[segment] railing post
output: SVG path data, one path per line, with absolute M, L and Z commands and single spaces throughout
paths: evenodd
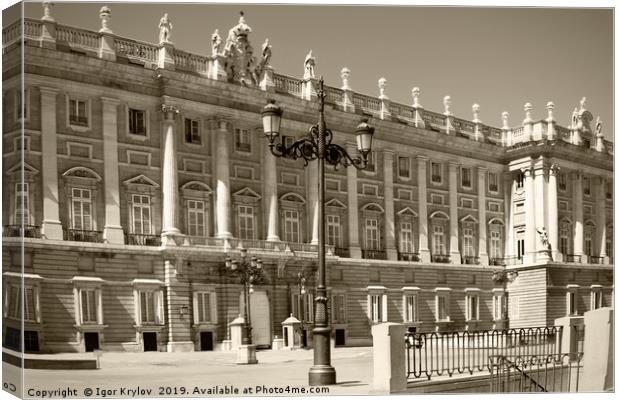
M 98 54 L 99 58 L 109 61 L 116 62 L 116 57 L 115 46 L 113 32 L 108 26 L 111 16 L 111 11 L 109 7 L 104 6 L 100 9 L 101 29 L 99 30 L 100 36 L 99 49 Z
M 401 324 L 387 322 L 372 326 L 373 348 L 373 391 L 386 394 L 405 391 L 407 385 L 407 374 L 405 337 L 406 329 L 405 325 Z

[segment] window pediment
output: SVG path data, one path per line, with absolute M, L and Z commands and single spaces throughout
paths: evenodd
M 432 219 L 445 220 L 449 220 L 449 216 L 448 215 L 441 211 L 435 211 L 428 217 Z
M 181 190 L 183 194 L 187 197 L 191 197 L 208 198 L 213 192 L 211 188 L 206 184 L 202 182 L 198 181 L 190 181 L 181 186 Z
M 236 201 L 249 203 L 255 203 L 259 201 L 262 197 L 257 193 L 251 189 L 247 187 L 244 188 L 232 194 L 233 197 Z
M 368 211 L 372 212 L 383 213 L 384 211 L 383 207 L 376 203 L 368 203 L 361 208 L 362 211 Z
M 123 182 L 123 184 L 128 186 L 132 185 L 141 186 L 146 186 L 152 188 L 158 188 L 161 186 L 153 180 L 142 174 L 141 174 L 137 176 L 129 179 Z
M 22 169 L 22 165 L 23 166 L 23 170 L 25 175 L 34 175 L 38 174 L 39 171 L 35 168 L 28 164 L 24 162 L 19 162 L 12 167 L 10 168 L 6 171 L 6 175 L 11 175 L 21 173 Z
M 343 203 L 337 199 L 334 198 L 326 202 L 325 205 L 327 207 L 331 207 L 345 209 L 348 207 Z
M 464 223 L 478 223 L 478 220 L 472 216 L 471 215 L 467 215 L 461 219 L 460 220 L 459 222 Z
M 305 204 L 306 202 L 304 198 L 300 195 L 296 193 L 290 192 L 285 194 L 280 197 L 280 200 L 284 202 L 296 203 L 300 205 Z
M 416 212 L 412 209 L 410 207 L 406 207 L 401 210 L 397 212 L 397 216 L 398 215 L 402 217 L 412 217 L 417 218 L 418 216 Z

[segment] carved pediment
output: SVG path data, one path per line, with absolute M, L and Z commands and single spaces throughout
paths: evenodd
M 280 198 L 281 201 L 286 201 L 296 203 L 305 204 L 306 202 L 304 198 L 300 195 L 296 193 L 291 192 L 283 195 Z
M 190 181 L 181 186 L 182 191 L 183 190 L 190 190 L 204 192 L 211 193 L 213 192 L 211 188 L 206 184 L 202 182 L 198 181 Z
M 147 186 L 151 187 L 158 188 L 160 185 L 151 179 L 146 176 L 142 174 L 141 174 L 137 176 L 129 179 L 123 182 L 123 184 L 128 185 L 136 185 Z
M 84 167 L 78 166 L 69 169 L 62 174 L 62 176 L 67 178 L 72 177 L 89 179 L 93 179 L 99 182 L 102 180 L 101 176 L 91 169 Z
M 346 205 L 337 199 L 334 198 L 326 202 L 325 205 L 326 207 L 330 207 L 346 209 L 347 207 Z
M 257 200 L 262 198 L 260 195 L 251 189 L 247 187 L 244 188 L 234 193 L 233 194 L 234 197 L 242 197 L 255 199 Z
M 409 216 L 416 217 L 418 216 L 416 212 L 412 209 L 410 207 L 406 207 L 401 210 L 397 212 L 397 215 L 404 216 Z
M 459 220 L 463 223 L 466 222 L 478 223 L 478 220 L 472 216 L 471 215 L 467 215 Z
M 385 211 L 384 210 L 379 204 L 375 203 L 369 203 L 360 208 L 364 211 L 369 211 L 382 213 Z
M 10 168 L 6 171 L 6 175 L 11 175 L 17 173 L 21 173 L 22 169 L 22 165 L 23 166 L 23 170 L 25 174 L 37 174 L 39 171 L 30 165 L 22 161 L 20 161 L 12 167 Z
M 431 214 L 430 214 L 429 218 L 434 219 L 442 219 L 449 220 L 449 216 L 445 213 L 441 211 L 436 211 Z

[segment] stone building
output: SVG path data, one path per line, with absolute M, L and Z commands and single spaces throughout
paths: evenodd
M 160 44 L 149 44 L 112 33 L 110 8 L 101 8 L 102 27 L 97 33 L 56 23 L 46 2 L 42 19 L 18 21 L 3 30 L 3 204 L 4 346 L 16 348 L 20 334 L 20 294 L 24 303 L 24 345 L 27 351 L 151 350 L 182 351 L 219 349 L 229 338 L 229 323 L 242 313 L 242 287 L 225 271 L 224 258 L 239 255 L 242 248 L 263 261 L 268 282 L 254 288 L 250 299 L 254 343 L 269 347 L 291 313 L 310 327 L 318 234 L 316 165 L 272 157 L 262 133 L 260 112 L 271 97 L 284 109 L 283 140 L 287 145 L 306 133 L 318 116 L 314 57 L 307 54 L 302 79 L 277 74 L 271 64 L 271 47 L 266 40 L 260 52 L 251 48 L 251 29 L 242 16 L 223 41 L 216 30 L 209 57 L 180 50 L 167 15 L 160 23 Z M 370 345 L 370 326 L 381 321 L 403 322 L 424 331 L 468 330 L 550 325 L 557 318 L 612 304 L 612 209 L 613 144 L 605 140 L 583 98 L 568 128 L 557 124 L 552 101 L 547 104 L 545 119 L 537 119 L 532 105 L 526 104 L 524 121 L 511 127 L 505 112 L 501 129 L 480 122 L 475 104 L 471 121 L 455 117 L 447 95 L 442 113 L 424 109 L 419 88 L 414 88 L 412 106 L 389 101 L 385 79 L 380 79 L 377 98 L 354 92 L 349 82 L 351 71 L 342 69 L 342 88 L 327 87 L 326 119 L 337 141 L 355 154 L 354 131 L 362 115 L 376 128 L 370 166 L 365 172 L 351 168 L 326 171 L 326 223 L 329 302 L 335 345 Z

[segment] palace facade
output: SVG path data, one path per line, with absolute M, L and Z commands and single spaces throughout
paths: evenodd
M 23 302 L 24 349 L 43 352 L 110 350 L 145 351 L 184 351 L 220 349 L 229 339 L 229 324 L 242 313 L 243 287 L 225 271 L 225 257 L 238 257 L 242 248 L 263 261 L 267 282 L 254 287 L 250 299 L 254 343 L 269 347 L 291 314 L 301 320 L 306 331 L 311 328 L 318 236 L 316 163 L 276 159 L 270 152 L 261 127 L 261 110 L 272 97 L 283 110 L 283 141 L 288 144 L 305 134 L 318 117 L 313 56 L 306 57 L 302 79 L 279 75 L 271 65 L 271 46 L 267 42 L 255 53 L 250 43 L 251 30 L 243 16 L 224 41 L 215 32 L 211 56 L 186 53 L 171 42 L 171 27 L 162 19 L 159 45 L 122 37 L 111 31 L 109 8 L 101 9 L 102 28 L 97 32 L 57 24 L 46 2 L 43 18 L 18 21 L 3 30 L 3 217 L 4 347 L 19 348 Z M 480 122 L 475 104 L 471 121 L 453 116 L 447 96 L 441 113 L 425 110 L 419 88 L 414 88 L 412 106 L 390 102 L 381 78 L 377 98 L 355 92 L 349 84 L 350 70 L 342 69 L 342 88 L 327 87 L 325 118 L 337 142 L 356 154 L 354 130 L 363 115 L 376 129 L 369 168 L 361 172 L 349 167 L 326 172 L 327 278 L 335 346 L 371 345 L 370 326 L 383 321 L 402 322 L 423 331 L 469 330 L 553 325 L 554 319 L 613 304 L 612 217 L 613 144 L 607 140 L 582 99 L 568 128 L 557 124 L 552 101 L 547 104 L 544 119 L 536 118 L 531 104 L 525 104 L 523 122 L 511 127 L 505 112 L 500 129 Z

